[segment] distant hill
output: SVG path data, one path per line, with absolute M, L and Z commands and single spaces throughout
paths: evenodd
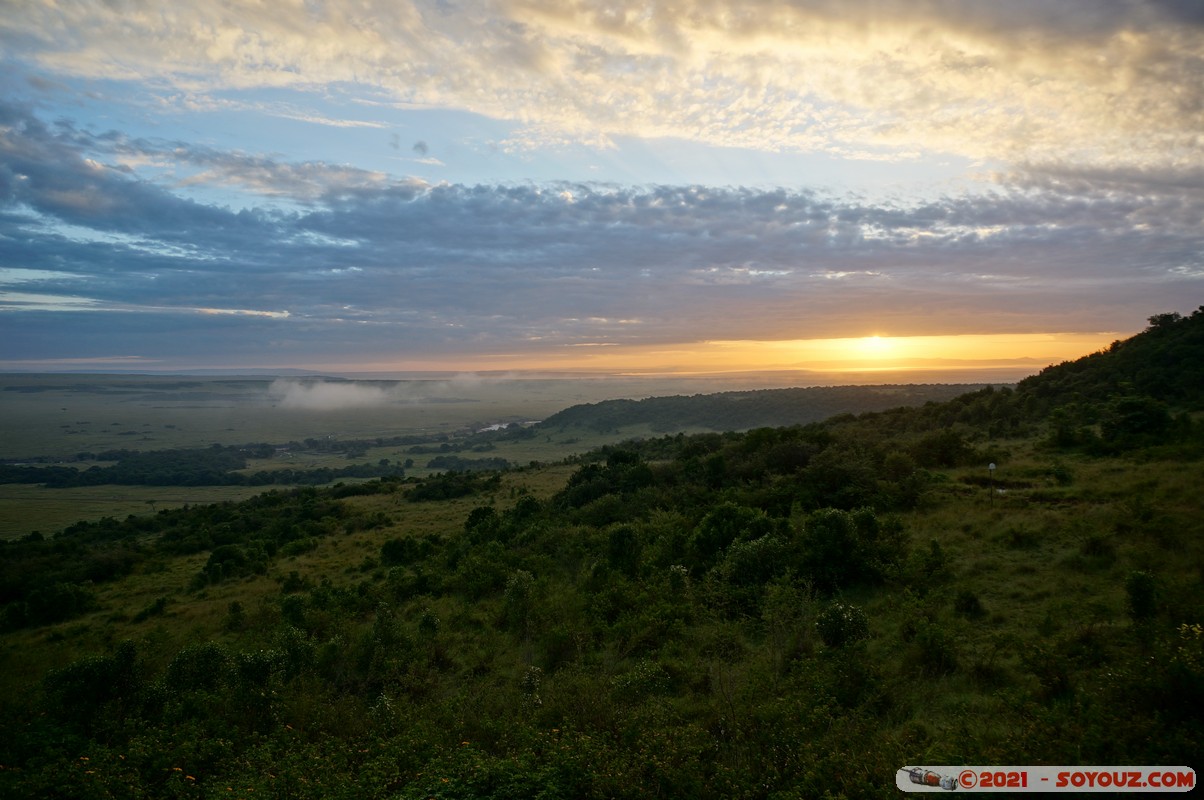
M 925 384 L 911 385 L 839 386 L 738 391 L 687 396 L 656 397 L 640 400 L 623 399 L 576 405 L 555 414 L 540 423 L 539 430 L 562 430 L 576 427 L 602 432 L 610 432 L 626 426 L 649 425 L 658 433 L 671 433 L 686 430 L 739 431 L 762 427 L 778 427 L 816 422 L 841 414 L 854 414 L 946 401 L 963 394 L 984 388 L 982 384 Z

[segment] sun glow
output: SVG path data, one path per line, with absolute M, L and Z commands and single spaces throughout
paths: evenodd
M 894 347 L 891 338 L 874 335 L 864 338 L 858 341 L 858 349 L 864 354 L 873 357 L 881 357 L 889 355 Z
M 758 371 L 793 371 L 845 375 L 852 381 L 856 373 L 923 373 L 924 380 L 957 381 L 972 371 L 982 375 L 997 375 L 999 380 L 1017 380 L 1052 364 L 1093 353 L 1131 333 L 1103 332 L 1096 333 L 982 334 L 919 336 L 871 336 L 842 338 L 778 340 L 719 340 L 652 345 L 636 345 L 608 341 L 605 346 L 583 347 L 578 343 L 540 352 L 497 353 L 469 358 L 363 364 L 360 369 L 388 370 L 425 369 L 488 370 L 562 370 L 579 372 L 661 374 L 712 374 Z

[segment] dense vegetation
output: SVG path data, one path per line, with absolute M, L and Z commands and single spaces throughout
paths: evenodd
M 264 796 L 308 798 L 745 797 L 895 796 L 894 773 L 906 764 L 1188 764 L 1204 751 L 1204 517 L 1197 486 L 1204 449 L 1203 384 L 1171 379 L 1203 364 L 1204 309 L 1186 318 L 1155 316 L 1148 332 L 1085 359 L 1049 368 L 1013 390 L 985 388 L 944 402 L 741 433 L 677 434 L 604 448 L 570 464 L 566 478 L 529 489 L 546 471 L 447 474 L 425 481 L 382 480 L 354 486 L 269 493 L 254 500 L 74 526 L 49 540 L 33 536 L 0 549 L 6 665 L 62 654 L 26 679 L 7 678 L 0 758 L 0 795 L 7 797 Z M 139 608 L 118 601 L 121 588 L 152 579 L 175 587 Z M 204 624 L 188 610 L 218 602 L 224 613 Z M 99 631 L 105 645 L 87 653 L 71 648 Z

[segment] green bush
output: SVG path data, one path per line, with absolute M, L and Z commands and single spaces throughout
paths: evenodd
M 65 582 L 56 583 L 35 587 L 29 594 L 26 604 L 16 606 L 19 613 L 14 612 L 11 619 L 6 619 L 7 623 L 16 627 L 26 625 L 41 626 L 69 620 L 81 615 L 93 609 L 96 605 L 95 596 L 91 589 L 83 585 Z
M 906 537 L 900 524 L 894 520 L 881 520 L 871 509 L 863 508 L 852 512 L 833 509 L 822 509 L 807 516 L 800 536 L 804 572 L 821 591 L 831 592 L 860 583 L 877 583 L 897 568 L 907 554 Z
M 178 652 L 168 666 L 165 677 L 165 684 L 170 689 L 183 692 L 204 690 L 210 692 L 226 681 L 233 663 L 230 655 L 222 645 L 214 642 L 207 642 L 200 644 L 188 645 Z
M 510 630 L 523 634 L 527 634 L 534 605 L 535 582 L 533 576 L 525 570 L 515 570 L 506 580 L 503 598 L 503 617 Z
M 112 655 L 87 655 L 62 668 L 50 671 L 42 681 L 47 709 L 57 717 L 89 726 L 103 723 L 102 711 L 109 703 L 133 700 L 141 685 L 136 647 L 131 641 L 122 642 Z
M 869 638 L 868 618 L 860 608 L 852 605 L 838 602 L 828 606 L 819 613 L 816 624 L 821 640 L 827 647 L 837 648 Z
M 389 538 L 382 544 L 380 552 L 380 562 L 387 566 L 402 566 L 410 564 L 418 557 L 418 544 L 411 538 Z
M 704 517 L 695 530 L 691 542 L 692 550 L 700 566 L 709 566 L 718 558 L 719 554 L 737 540 L 753 540 L 770 533 L 774 528 L 773 522 L 762 511 L 733 503 L 724 503 L 717 506 Z
M 946 627 L 925 619 L 919 619 L 915 627 L 915 632 L 910 644 L 909 661 L 922 674 L 929 677 L 934 677 L 954 673 L 959 667 L 958 649 L 952 636 Z
M 637 532 L 633 526 L 628 524 L 620 524 L 611 528 L 607 536 L 607 559 L 611 568 L 629 577 L 634 577 L 638 570 L 642 551 L 642 545 Z
M 1128 610 L 1131 617 L 1135 622 L 1143 622 L 1154 617 L 1157 611 L 1157 586 L 1154 576 L 1147 572 L 1141 571 L 1133 571 L 1128 576 L 1125 584 L 1128 600 Z
M 957 595 L 954 601 L 954 610 L 961 615 L 972 618 L 979 618 L 985 615 L 985 611 L 977 594 L 969 590 L 963 589 Z

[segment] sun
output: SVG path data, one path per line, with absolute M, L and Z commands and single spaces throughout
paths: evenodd
M 872 335 L 858 340 L 858 348 L 863 354 L 871 356 L 881 356 L 889 354 L 893 350 L 892 340 L 888 337 L 883 337 L 879 335 Z

